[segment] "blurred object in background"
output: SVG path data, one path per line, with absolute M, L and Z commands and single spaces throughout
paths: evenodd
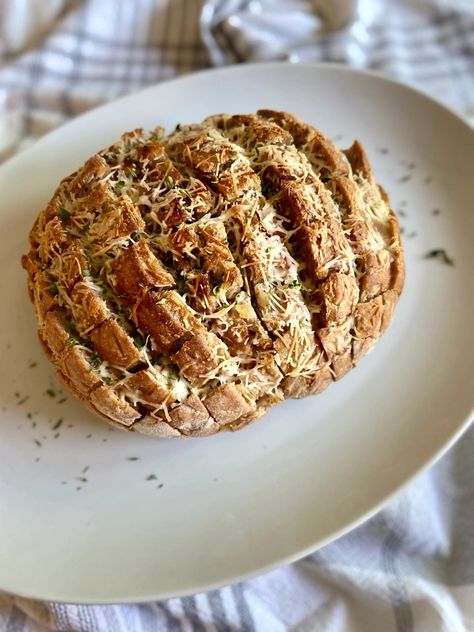
M 64 121 L 104 102 L 157 82 L 214 65 L 256 61 L 287 60 L 294 62 L 336 62 L 381 71 L 420 87 L 469 117 L 474 116 L 474 13 L 453 10 L 462 5 L 474 6 L 474 0 L 0 0 L 0 161 Z
M 469 13 L 474 15 L 474 0 L 437 0 L 437 2 L 440 6 L 441 9 L 449 10 L 449 9 L 457 11 Z
M 347 39 L 348 33 L 354 29 L 357 34 L 376 19 L 381 9 L 381 3 L 374 0 L 251 0 L 237 3 L 232 0 L 208 0 L 204 5 L 201 20 L 202 34 L 211 51 L 214 63 L 219 64 L 232 62 L 251 61 L 286 60 L 297 61 L 300 55 L 306 56 L 314 46 L 324 46 L 327 41 L 342 38 Z
M 332 31 L 329 24 L 324 25 L 322 8 L 324 1 L 250 0 L 241 3 L 234 0 L 206 0 L 201 17 L 201 31 L 214 63 L 220 65 L 232 63 L 283 60 L 294 62 L 338 62 L 361 68 L 381 71 L 426 90 L 433 96 L 469 117 L 474 117 L 474 0 L 360 0 L 353 5 L 354 13 L 344 27 Z M 455 10 L 467 3 L 471 10 L 467 12 Z
M 26 48 L 34 45 L 51 29 L 62 12 L 80 0 L 0 0 L 0 56 L 10 56 Z

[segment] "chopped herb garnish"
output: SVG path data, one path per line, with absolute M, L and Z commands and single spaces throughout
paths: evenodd
M 125 181 L 121 180 L 118 180 L 114 185 L 115 190 L 117 191 L 121 191 L 125 185 Z
M 41 442 L 37 439 L 34 439 L 35 444 L 39 447 L 43 446 L 42 445 Z
M 160 483 L 157 487 L 157 489 L 159 489 L 163 488 L 164 484 L 162 483 Z
M 424 256 L 425 259 L 439 259 L 446 264 L 451 266 L 455 266 L 454 260 L 447 254 L 445 249 L 434 249 L 427 252 Z
M 32 413 L 30 412 L 28 412 L 26 416 L 27 416 L 28 419 L 32 419 Z
M 271 247 L 269 245 L 267 248 L 266 246 L 265 253 L 269 254 L 268 253 L 271 251 Z
M 29 368 L 34 368 L 36 367 L 38 363 L 36 362 L 32 362 L 29 364 Z
M 92 437 L 92 434 L 89 433 L 89 434 L 84 437 L 88 439 Z
M 90 468 L 90 466 L 86 466 L 82 469 L 81 473 L 86 473 Z
M 142 348 L 145 344 L 145 340 L 143 336 L 139 335 L 136 335 L 134 339 L 134 345 L 138 348 Z
M 214 286 L 212 290 L 212 293 L 215 297 L 219 293 L 221 285 L 217 285 L 215 286 Z
M 148 481 L 153 480 L 157 480 L 157 476 L 154 474 L 149 474 L 151 475 L 147 476 L 146 480 Z
M 293 280 L 292 282 L 288 283 L 288 287 L 291 288 L 301 288 L 301 283 L 297 280 Z
M 59 207 L 58 213 L 61 218 L 65 221 L 67 221 L 70 219 L 71 215 L 72 214 L 63 207 Z
M 68 347 L 72 347 L 80 344 L 79 340 L 73 337 L 69 337 L 66 342 L 66 346 Z
M 21 405 L 25 403 L 29 398 L 29 396 L 25 396 L 16 403 L 19 405 Z
M 90 363 L 93 368 L 97 369 L 102 363 L 102 361 L 100 357 L 95 353 L 93 353 L 90 359 Z
M 53 438 L 55 439 L 59 438 L 60 434 L 59 432 L 58 432 L 54 434 Z
M 88 479 L 85 477 L 84 477 L 81 476 L 76 478 L 77 480 L 84 483 L 88 482 Z
M 82 272 L 82 276 L 86 277 L 87 276 L 91 276 L 91 273 L 89 269 L 83 269 Z
M 170 176 L 169 175 L 164 179 L 164 183 L 165 185 L 168 190 L 172 189 L 175 185 L 175 183 L 174 179 Z
M 412 178 L 411 174 L 407 174 L 403 176 L 398 180 L 399 183 L 403 183 L 408 182 Z
M 432 214 L 435 215 L 439 215 L 441 212 L 439 208 L 435 208 L 432 210 Z
M 181 188 L 180 187 L 179 191 L 184 198 L 191 200 L 192 198 L 191 194 L 189 193 L 187 189 Z
M 407 215 L 405 211 L 401 209 L 398 211 L 398 215 L 401 217 L 405 218 Z
M 112 383 L 112 378 L 108 377 L 110 376 L 106 376 L 102 378 L 105 383 L 109 385 Z
M 68 398 L 64 397 L 60 399 L 60 401 L 59 399 L 57 403 L 60 404 L 61 404 L 67 401 L 67 399 Z
M 48 290 L 50 295 L 52 296 L 56 296 L 58 293 L 58 288 L 56 284 L 54 283 L 52 284 L 51 284 Z
M 52 430 L 56 430 L 60 428 L 60 427 L 63 423 L 63 419 L 61 418 L 59 418 L 57 422 L 56 422 L 54 426 L 52 426 Z
M 16 398 L 19 398 L 20 397 L 20 393 L 19 392 L 15 392 L 14 394 Z
M 79 233 L 82 235 L 86 233 L 88 230 L 90 226 L 90 222 L 86 222 L 83 227 L 82 226 L 79 230 Z
M 50 388 L 45 391 L 45 394 L 52 398 L 56 397 L 56 392 L 51 388 Z
M 140 457 L 127 457 L 127 460 L 130 461 L 136 461 L 140 459 Z

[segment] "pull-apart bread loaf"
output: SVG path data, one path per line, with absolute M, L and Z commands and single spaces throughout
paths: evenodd
M 39 325 L 39 340 L 69 390 L 113 426 L 162 437 L 201 436 L 244 426 L 284 399 L 316 394 L 346 374 L 374 344 L 388 326 L 403 285 L 404 269 L 398 222 L 383 191 L 375 181 L 363 149 L 357 141 L 343 152 L 321 133 L 288 113 L 262 110 L 255 115 L 215 115 L 196 125 L 180 126 L 168 136 L 162 130 L 126 132 L 118 142 L 89 159 L 77 172 L 64 179 L 30 231 L 30 252 L 22 259 L 29 276 L 29 290 Z

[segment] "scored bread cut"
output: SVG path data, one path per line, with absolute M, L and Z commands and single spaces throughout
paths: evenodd
M 138 129 L 127 133 L 115 144 L 89 159 L 78 171 L 64 179 L 30 231 L 30 251 L 22 260 L 36 314 L 40 342 L 67 388 L 97 414 L 116 427 L 159 437 L 204 436 L 245 426 L 282 400 L 317 394 L 351 370 L 388 327 L 404 283 L 404 265 L 399 226 L 384 190 L 376 183 L 363 148 L 357 140 L 343 152 L 318 130 L 288 113 L 263 109 L 252 115 L 214 115 L 199 124 L 179 126 L 168 136 L 161 127 L 149 132 Z

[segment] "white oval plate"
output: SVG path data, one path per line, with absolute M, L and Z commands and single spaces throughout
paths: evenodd
M 142 601 L 210 589 L 293 560 L 339 536 L 376 510 L 394 491 L 448 447 L 467 425 L 472 403 L 473 348 L 472 243 L 474 223 L 472 181 L 474 158 L 473 134 L 467 124 L 429 98 L 402 85 L 374 75 L 333 66 L 267 65 L 233 67 L 189 76 L 139 92 L 86 114 L 41 140 L 0 169 L 1 210 L 0 219 L 1 309 L 0 320 L 0 588 L 44 599 L 84 602 Z M 33 312 L 26 293 L 26 276 L 19 266 L 29 228 L 61 178 L 128 129 L 197 121 L 214 112 L 252 112 L 261 106 L 292 111 L 347 146 L 356 136 L 366 147 L 378 178 L 390 193 L 394 208 L 404 210 L 407 283 L 391 329 L 359 367 L 320 396 L 282 404 L 260 421 L 238 433 L 185 441 L 160 441 L 110 430 L 60 389 L 36 339 Z M 455 267 L 423 258 L 424 252 L 443 247 L 455 262 Z

